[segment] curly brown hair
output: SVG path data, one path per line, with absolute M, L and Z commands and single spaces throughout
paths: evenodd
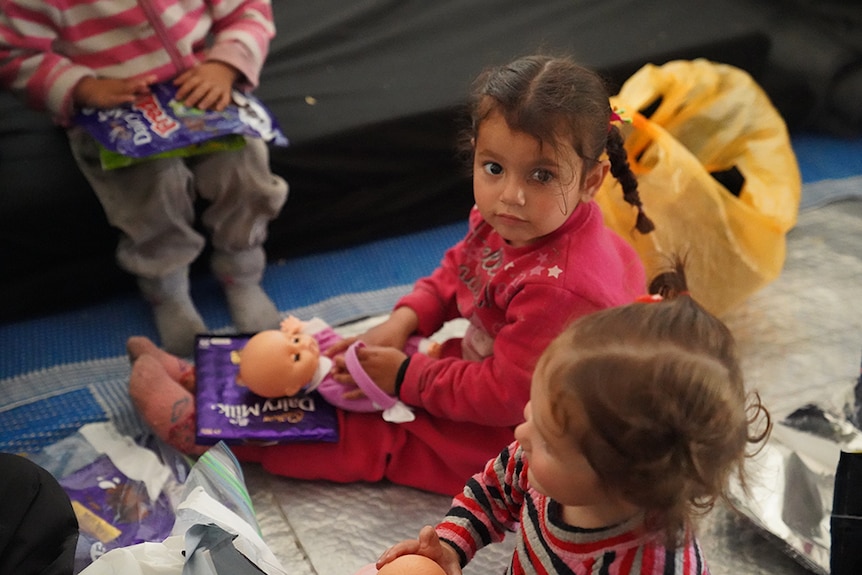
M 662 532 L 670 544 L 676 545 L 695 516 L 711 509 L 718 498 L 727 501 L 727 486 L 733 473 L 745 487 L 744 461 L 751 453 L 750 446 L 762 446 L 771 431 L 771 419 L 758 394 L 746 392 L 733 335 L 720 320 L 705 310 L 686 291 L 682 264 L 656 277 L 650 289 L 665 296 L 655 303 L 637 303 L 601 311 L 575 320 L 547 349 L 537 365 L 549 383 L 553 417 L 560 432 L 566 434 L 572 417 L 568 408 L 575 399 L 585 408 L 589 429 L 578 446 L 603 482 L 629 502 L 645 510 L 649 528 Z

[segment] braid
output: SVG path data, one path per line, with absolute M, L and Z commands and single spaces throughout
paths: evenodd
M 621 184 L 625 201 L 637 208 L 636 228 L 640 233 L 645 234 L 654 230 L 654 224 L 644 213 L 638 190 L 638 183 L 630 167 L 623 143 L 622 137 L 617 127 L 611 125 L 608 131 L 606 149 L 610 162 L 610 172 Z

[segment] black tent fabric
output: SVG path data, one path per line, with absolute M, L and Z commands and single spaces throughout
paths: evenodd
M 287 177 L 295 190 L 283 215 L 272 227 L 271 256 L 285 258 L 308 248 L 308 243 L 281 241 L 304 223 L 314 221 L 314 229 L 324 232 L 318 247 L 327 248 L 463 218 L 472 202 L 469 180 L 454 150 L 464 113 L 461 107 L 474 77 L 487 65 L 500 64 L 530 52 L 568 53 L 604 74 L 612 91 L 646 62 L 705 57 L 760 71 L 764 62 L 769 40 L 752 25 L 744 9 L 736 12 L 704 2 L 677 2 L 671 10 L 656 10 L 654 5 L 633 0 L 590 1 L 552 0 L 530 3 L 513 0 L 443 0 L 438 2 L 363 0 L 346 5 L 338 0 L 324 0 L 285 19 L 275 40 L 258 94 L 276 113 L 293 146 L 273 151 L 272 167 Z

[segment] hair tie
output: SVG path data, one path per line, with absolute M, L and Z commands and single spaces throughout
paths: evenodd
M 658 293 L 654 294 L 644 294 L 636 297 L 634 301 L 638 303 L 656 303 L 664 301 L 665 297 Z M 690 296 L 690 292 L 687 290 L 683 290 L 676 293 L 676 295 L 673 299 L 683 296 Z
M 613 107 L 611 111 L 609 119 L 609 123 L 608 130 L 610 131 L 611 127 L 614 122 L 628 123 L 632 123 L 632 120 L 629 118 L 625 118 L 619 114 L 625 113 L 625 109 Z
M 664 297 L 660 294 L 643 294 L 635 298 L 635 302 L 640 303 L 655 303 L 663 301 Z

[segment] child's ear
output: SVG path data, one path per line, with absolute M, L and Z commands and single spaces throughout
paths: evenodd
M 595 197 L 610 169 L 610 162 L 606 159 L 600 161 L 589 170 L 584 180 L 580 193 L 580 197 L 581 201 L 586 202 L 590 201 Z

